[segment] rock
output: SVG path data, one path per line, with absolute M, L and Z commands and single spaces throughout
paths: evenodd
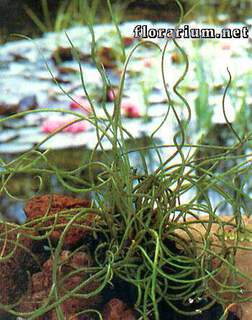
M 57 274 L 58 284 L 59 282 L 58 291 L 59 297 L 63 297 L 67 293 L 82 283 L 84 280 L 88 279 L 88 274 L 83 271 L 77 272 L 73 275 L 68 275 L 74 271 L 83 268 L 87 268 L 92 266 L 92 260 L 89 255 L 82 251 L 75 252 L 74 254 L 68 251 L 62 251 L 58 267 Z M 34 311 L 40 307 L 48 297 L 50 291 L 53 284 L 52 275 L 53 259 L 51 258 L 43 264 L 42 271 L 37 273 L 32 276 L 29 288 L 21 301 L 19 309 L 20 312 L 30 312 Z M 72 297 L 64 301 L 60 306 L 66 319 L 79 319 L 77 318 L 72 318 L 75 314 L 86 309 L 89 309 L 96 305 L 100 302 L 100 295 L 95 296 L 86 299 L 82 297 Z M 85 286 L 85 287 L 78 291 L 79 294 L 90 293 L 98 287 L 98 282 L 91 282 Z M 38 320 L 51 320 L 58 319 L 55 310 L 52 310 L 38 318 Z
M 27 221 L 34 221 L 34 223 L 38 229 L 47 226 L 52 226 L 54 223 L 54 218 L 55 214 L 59 214 L 58 217 L 58 223 L 64 226 L 56 226 L 50 237 L 52 241 L 57 242 L 59 239 L 64 228 L 64 227 L 69 220 L 69 216 L 72 218 L 82 208 L 90 208 L 90 202 L 89 200 L 73 198 L 68 196 L 52 194 L 53 195 L 47 194 L 46 195 L 33 197 L 26 205 L 24 210 L 27 216 Z M 80 241 L 84 239 L 90 233 L 89 229 L 83 226 L 91 226 L 94 220 L 96 215 L 93 213 L 89 213 L 78 220 L 75 225 L 70 227 L 65 237 L 64 242 L 64 247 L 67 248 L 71 247 L 75 245 Z M 63 214 L 60 214 L 61 211 L 70 209 L 75 209 L 74 212 L 68 213 L 67 216 Z M 54 217 L 51 219 L 45 219 L 42 223 L 40 220 L 36 221 L 36 219 L 47 216 L 46 215 Z
M 210 242 L 213 255 L 211 259 L 212 270 L 219 269 L 217 273 L 209 280 L 208 284 L 210 291 L 205 293 L 211 297 L 211 290 L 215 294 L 214 299 L 218 296 L 221 298 L 222 302 L 227 309 L 237 315 L 240 320 L 250 320 L 252 312 L 252 302 L 247 300 L 252 300 L 252 267 L 251 263 L 252 259 L 252 218 L 242 217 L 242 231 L 239 231 L 239 240 L 236 239 L 237 233 L 234 217 L 230 216 L 222 216 L 218 218 L 219 224 L 216 220 L 211 223 L 210 233 L 208 239 Z M 191 222 L 188 226 L 190 232 L 197 244 L 197 255 L 203 254 L 205 240 L 204 239 L 209 223 L 209 218 L 204 216 L 199 219 L 188 218 L 186 223 Z M 177 229 L 175 232 L 180 238 L 188 242 L 189 241 L 188 234 L 181 229 Z M 230 254 L 234 265 L 237 271 L 232 270 L 222 259 L 226 259 L 230 262 L 228 258 Z M 231 287 L 228 291 L 229 286 L 239 286 L 240 290 L 234 293 Z M 225 291 L 220 284 L 225 285 Z M 234 253 L 234 248 L 238 245 L 238 247 Z M 221 222 L 225 223 L 222 226 Z M 246 301 L 239 301 L 243 299 Z
M 5 305 L 6 305 L 18 302 L 22 295 L 28 287 L 28 272 L 30 273 L 39 270 L 40 263 L 44 262 L 43 254 L 36 254 L 37 262 L 31 252 L 34 250 L 34 244 L 30 237 L 28 236 L 35 235 L 35 233 L 21 228 L 14 224 L 11 226 L 2 221 L 0 224 L 0 250 L 1 254 L 0 267 L 0 302 Z M 6 313 L 0 307 L 0 317 Z M 7 257 L 9 253 L 12 256 Z M 39 241 L 37 245 L 41 245 Z M 17 246 L 14 244 L 17 243 Z
M 112 299 L 105 305 L 103 313 L 104 320 L 136 320 L 133 310 L 129 309 L 126 304 L 121 301 L 121 300 L 115 298 L 113 299 Z
M 237 244 L 241 247 L 236 251 L 234 258 L 234 265 L 237 269 L 238 273 L 231 271 L 229 267 L 224 263 L 220 264 L 220 260 L 216 258 L 212 261 L 213 269 L 220 266 L 220 271 L 216 274 L 213 280 L 209 283 L 211 290 L 215 290 L 218 294 L 226 303 L 226 308 L 237 316 L 241 320 L 250 320 L 252 313 L 252 301 L 251 303 L 252 295 L 252 269 L 251 265 L 252 257 L 252 242 L 248 241 L 242 241 Z M 222 293 L 223 288 L 218 283 L 229 286 L 234 286 L 238 285 L 240 288 L 239 292 L 233 293 L 227 289 Z M 235 245 L 234 241 L 230 241 L 226 240 L 225 242 L 227 246 L 226 249 L 227 254 Z M 239 302 L 241 298 L 247 300 L 249 301 Z M 232 302 L 239 301 L 236 303 Z M 241 275 L 245 275 L 245 277 Z

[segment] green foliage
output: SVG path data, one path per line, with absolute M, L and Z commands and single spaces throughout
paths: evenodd
M 242 91 L 235 87 L 233 91 L 233 100 L 236 101 L 240 101 L 240 106 L 237 106 L 239 110 L 236 115 L 235 124 L 236 129 L 244 135 L 251 130 L 251 116 L 252 118 L 251 108 L 248 103 L 247 98 L 246 92 L 249 92 L 250 77 L 249 74 L 245 75 L 244 76 L 245 80 L 244 82 L 246 85 L 242 92 L 242 96 L 239 100 L 238 93 Z
M 27 16 L 28 15 L 41 32 L 47 32 L 51 31 L 58 32 L 77 25 L 85 25 L 90 22 L 97 23 L 96 19 L 98 16 L 99 22 L 108 22 L 112 15 L 113 21 L 117 20 L 117 24 L 121 21 L 124 10 L 131 1 L 129 0 L 121 2 L 122 1 L 116 1 L 113 5 L 113 10 L 112 6 L 104 7 L 104 0 L 65 0 L 59 4 L 54 17 L 52 14 L 48 4 L 48 0 L 41 0 L 42 13 L 43 15 L 42 19 L 31 9 L 28 6 L 26 9 Z
M 201 55 L 198 53 L 196 57 L 197 64 L 197 68 L 196 73 L 199 87 L 198 91 L 198 95 L 195 102 L 195 108 L 197 119 L 197 127 L 203 131 L 209 130 L 211 128 L 212 122 L 213 111 L 210 107 L 208 102 L 209 96 L 209 86 L 207 80 L 207 75 L 204 69 L 204 66 Z
M 196 2 L 195 10 L 193 14 L 197 13 L 203 20 L 209 23 L 217 23 L 222 22 L 222 19 L 226 20 L 234 18 L 237 19 L 244 19 L 244 17 L 250 17 L 250 13 L 252 8 L 251 0 L 197 0 L 199 1 L 193 0 L 187 0 L 183 2 L 185 5 L 194 6 Z

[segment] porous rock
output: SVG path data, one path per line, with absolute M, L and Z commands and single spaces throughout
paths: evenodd
M 37 229 L 42 231 L 45 226 L 54 228 L 50 235 L 50 239 L 54 242 L 58 241 L 66 225 L 69 221 L 69 215 L 71 218 L 83 208 L 90 208 L 90 201 L 85 199 L 80 199 L 62 195 L 50 194 L 40 196 L 36 196 L 29 200 L 24 209 L 25 212 L 29 221 L 33 221 Z M 69 248 L 77 244 L 87 236 L 90 232 L 89 228 L 93 222 L 96 216 L 94 213 L 90 212 L 77 220 L 76 223 L 71 225 L 64 238 L 64 248 Z M 67 213 L 65 211 L 75 209 L 72 211 Z M 44 219 L 35 220 L 42 217 L 46 217 Z M 57 219 L 57 224 L 55 224 L 55 219 Z M 64 211 L 66 213 L 60 213 Z
M 64 297 L 69 291 L 74 289 L 90 276 L 84 271 L 77 272 L 73 275 L 69 274 L 78 269 L 92 266 L 92 259 L 88 254 L 82 251 L 78 251 L 73 254 L 69 251 L 64 250 L 61 254 L 57 270 L 57 281 L 58 285 L 57 289 L 59 298 Z M 52 276 L 53 272 L 53 258 L 51 258 L 45 262 L 41 271 L 33 275 L 30 282 L 29 288 L 21 301 L 19 311 L 24 312 L 32 312 L 40 307 L 47 299 L 53 284 Z M 66 319 L 77 319 L 79 318 L 74 318 L 75 314 L 84 310 L 92 308 L 100 301 L 100 295 L 96 295 L 93 297 L 86 298 L 80 297 L 71 297 L 61 303 L 60 307 Z M 95 290 L 98 286 L 98 282 L 94 281 L 89 283 L 77 292 L 79 294 L 89 293 Z M 42 315 L 37 320 L 52 320 L 57 319 L 57 314 L 55 308 Z M 50 303 L 54 303 L 53 299 Z
M 237 232 L 236 222 L 234 217 L 226 216 L 222 216 L 216 221 L 209 220 L 209 217 L 203 216 L 199 219 L 189 218 L 185 221 L 188 223 L 187 227 L 197 246 L 197 252 L 200 255 L 204 249 L 204 238 L 209 227 L 209 232 L 208 241 L 210 241 L 212 254 L 211 261 L 212 270 L 219 270 L 208 282 L 209 290 L 206 294 L 211 296 L 211 291 L 221 298 L 226 309 L 237 315 L 240 320 L 250 320 L 252 313 L 252 251 L 252 218 L 243 217 L 241 220 L 241 230 Z M 175 233 L 180 238 L 188 242 L 190 240 L 187 233 L 181 229 L 177 229 Z M 230 269 L 230 267 L 225 261 L 230 256 L 234 269 Z M 232 286 L 240 287 L 239 291 L 228 290 L 228 287 L 232 288 Z M 223 285 L 227 288 L 223 291 Z M 240 238 L 236 238 L 238 234 Z
M 19 226 L 14 224 L 10 225 L 2 221 L 0 224 L 0 252 L 1 256 L 0 265 L 0 303 L 6 305 L 18 302 L 18 301 L 27 288 L 28 284 L 28 272 L 31 274 L 39 269 L 40 263 L 44 262 L 42 253 L 34 256 L 32 252 L 33 248 L 33 241 L 28 237 L 36 233 L 23 229 Z M 5 315 L 7 313 L 0 308 L 0 317 Z
M 104 320 L 136 320 L 136 318 L 134 314 L 134 311 L 129 308 L 128 307 L 125 303 L 120 300 L 116 298 L 113 298 L 105 305 L 103 313 Z

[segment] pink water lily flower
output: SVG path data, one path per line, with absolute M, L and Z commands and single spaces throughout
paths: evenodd
M 89 102 L 87 98 L 83 97 L 74 97 L 76 98 L 72 98 L 76 101 L 71 101 L 69 107 L 73 110 L 78 110 L 82 111 L 87 115 L 91 113 L 91 107 Z
M 132 100 L 126 99 L 124 100 L 122 100 L 121 107 L 125 116 L 128 118 L 137 118 L 141 117 L 139 106 L 134 102 Z
M 61 116 L 63 117 L 56 116 L 58 117 L 46 118 L 42 124 L 41 128 L 44 133 L 52 133 L 57 130 L 65 126 L 73 121 L 78 118 L 70 117 Z M 62 130 L 63 132 L 76 133 L 85 132 L 88 128 L 88 122 L 84 120 L 71 124 Z

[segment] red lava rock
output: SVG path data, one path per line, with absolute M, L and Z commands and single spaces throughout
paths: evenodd
M 18 302 L 22 295 L 27 290 L 28 282 L 28 272 L 32 273 L 35 270 L 39 268 L 39 264 L 44 262 L 42 258 L 39 255 L 36 262 L 31 253 L 33 242 L 27 235 L 35 235 L 35 234 L 23 229 L 19 226 L 8 225 L 3 222 L 0 222 L 0 254 L 3 259 L 0 263 L 0 302 L 5 305 L 6 305 Z M 0 307 L 0 318 L 6 314 Z M 8 257 L 9 253 L 12 256 Z
M 26 205 L 24 210 L 26 214 L 29 222 L 41 217 L 49 216 L 55 216 L 55 214 L 59 213 L 58 217 L 57 224 L 63 224 L 64 226 L 56 226 L 50 237 L 52 241 L 57 241 L 60 237 L 63 230 L 65 226 L 69 220 L 69 214 L 71 218 L 80 211 L 78 209 L 90 207 L 90 201 L 85 199 L 79 199 L 67 196 L 61 195 L 51 194 L 45 194 L 47 195 L 33 197 Z M 86 215 L 82 218 L 78 219 L 75 223 L 79 225 L 74 225 L 70 227 L 65 237 L 64 242 L 64 247 L 68 248 L 76 244 L 86 236 L 90 233 L 89 229 L 83 226 L 90 226 L 93 222 L 95 218 L 95 214 L 91 212 Z M 34 222 L 39 230 L 39 227 L 52 226 L 55 219 L 48 219 L 48 218 L 43 221 L 34 221 Z M 59 212 L 70 209 L 76 209 L 76 211 L 65 214 Z
M 57 277 L 59 285 L 58 293 L 59 297 L 63 297 L 65 294 L 79 285 L 88 278 L 88 274 L 82 271 L 78 272 L 71 276 L 68 276 L 70 272 L 82 268 L 92 266 L 92 261 L 89 255 L 81 251 L 75 253 L 71 255 L 71 252 L 67 251 L 63 251 L 61 254 L 61 263 L 58 267 L 57 272 Z M 19 309 L 20 312 L 31 312 L 39 308 L 48 297 L 51 287 L 53 283 L 52 278 L 52 273 L 53 261 L 51 257 L 43 266 L 42 271 L 33 275 L 31 279 L 31 283 L 27 292 L 22 298 Z M 60 306 L 66 319 L 79 319 L 74 317 L 75 314 L 86 309 L 88 309 L 96 305 L 100 300 L 100 295 L 95 296 L 86 299 L 82 297 L 71 297 L 63 302 Z M 96 289 L 98 286 L 98 282 L 91 282 L 79 291 L 80 294 L 88 293 Z M 57 319 L 56 311 L 53 310 L 38 318 L 38 320 L 52 320 Z
M 121 301 L 121 300 L 115 298 L 111 300 L 105 305 L 103 313 L 104 320 L 136 320 L 133 310 L 129 309 L 126 304 Z

